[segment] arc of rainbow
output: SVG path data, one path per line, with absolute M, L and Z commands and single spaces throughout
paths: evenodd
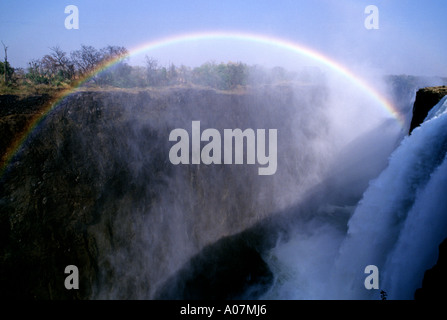
M 153 41 L 134 48 L 131 52 L 134 55 L 144 52 L 161 48 L 166 46 L 194 41 L 213 40 L 219 39 L 224 40 L 239 40 L 263 44 L 273 46 L 293 52 L 316 61 L 328 67 L 337 73 L 342 75 L 350 81 L 354 83 L 368 95 L 386 109 L 386 111 L 399 121 L 402 126 L 405 124 L 405 119 L 395 107 L 384 97 L 363 79 L 357 76 L 344 66 L 336 61 L 310 48 L 305 47 L 294 42 L 288 40 L 257 34 L 234 32 L 199 32 L 180 35 L 175 36 Z
M 62 92 L 54 98 L 36 119 L 32 119 L 31 124 L 20 137 L 15 140 L 7 151 L 7 155 L 0 173 L 1 177 L 8 164 L 32 131 L 61 100 L 78 89 L 83 84 L 98 74 L 116 64 L 133 55 L 177 44 L 195 41 L 216 40 L 237 40 L 258 43 L 267 45 L 290 51 L 303 56 L 320 63 L 326 66 L 355 84 L 370 97 L 377 102 L 400 123 L 402 127 L 406 124 L 404 118 L 399 112 L 391 103 L 364 80 L 353 73 L 346 67 L 334 60 L 310 48 L 305 47 L 297 43 L 284 39 L 257 34 L 236 32 L 197 32 L 177 35 L 155 40 L 149 42 L 131 49 L 128 54 L 119 56 L 113 59 L 104 62 L 76 82 L 72 88 Z

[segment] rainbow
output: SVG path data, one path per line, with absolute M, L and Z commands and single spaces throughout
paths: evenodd
M 390 114 L 399 121 L 401 125 L 405 124 L 404 118 L 396 108 L 372 86 L 368 84 L 365 80 L 357 76 L 344 66 L 336 61 L 316 51 L 288 40 L 258 34 L 234 32 L 201 32 L 193 33 L 183 34 L 152 41 L 137 47 L 132 50 L 130 55 L 135 55 L 161 48 L 177 44 L 197 41 L 214 40 L 218 39 L 225 40 L 238 40 L 247 42 L 251 42 L 263 44 L 286 50 L 308 58 L 324 65 L 330 69 L 343 76 L 351 82 L 357 85 L 363 91 L 374 100 L 378 102 Z
M 343 65 L 316 51 L 289 40 L 259 34 L 236 32 L 219 32 L 202 32 L 182 34 L 154 40 L 131 49 L 127 55 L 120 56 L 105 62 L 79 80 L 73 87 L 60 93 L 37 118 L 32 120 L 30 125 L 21 136 L 14 141 L 7 152 L 7 157 L 1 170 L 0 175 L 3 173 L 8 164 L 32 131 L 33 131 L 49 112 L 57 106 L 63 98 L 74 92 L 83 84 L 103 71 L 131 56 L 161 48 L 183 43 L 212 40 L 235 40 L 263 44 L 292 52 L 310 59 L 327 67 L 356 85 L 368 96 L 379 103 L 388 113 L 400 123 L 402 127 L 406 124 L 403 115 L 384 97 L 373 87 L 360 77 L 356 75 Z

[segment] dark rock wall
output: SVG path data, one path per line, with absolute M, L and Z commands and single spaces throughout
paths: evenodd
M 434 301 L 441 300 L 445 301 L 447 298 L 447 238 L 439 245 L 439 256 L 436 264 L 430 269 L 425 272 L 422 287 L 416 290 L 415 297 L 416 300 L 423 300 Z
M 267 177 L 257 175 L 257 166 L 174 166 L 169 163 L 169 132 L 175 128 L 191 129 L 191 120 L 201 120 L 202 128 L 280 128 L 284 138 L 297 128 L 288 122 L 295 118 L 303 132 L 311 132 L 326 114 L 318 107 L 324 105 L 325 94 L 321 89 L 305 87 L 302 92 L 285 88 L 267 89 L 254 94 L 216 91 L 209 89 L 187 88 L 151 90 L 105 90 L 76 92 L 65 98 L 45 117 L 24 143 L 0 179 L 0 299 L 121 299 L 154 298 L 157 289 L 206 246 L 222 238 L 242 231 L 273 212 L 276 198 L 271 192 L 273 183 L 283 187 L 286 176 L 295 182 L 306 175 L 307 168 L 319 165 L 311 150 L 289 145 L 293 141 L 284 139 L 278 147 L 278 154 L 287 150 L 308 157 L 301 168 L 293 168 L 294 177 L 279 163 L 277 175 Z M 67 290 L 64 286 L 66 265 L 77 265 L 81 281 L 79 290 Z M 308 104 L 300 107 L 303 112 L 312 112 L 313 117 L 288 117 L 284 115 L 306 96 Z M 239 254 L 257 257 L 256 250 L 242 248 Z M 268 270 L 260 269 L 258 276 L 269 282 Z M 315 134 L 302 140 L 306 142 L 319 138 Z M 10 97 L 9 107 L 16 106 L 15 97 Z M 12 132 L 5 135 L 5 139 L 11 139 Z M 229 295 L 237 294 L 229 288 Z M 9 102 L 4 102 L 5 113 Z M 12 110 L 11 115 L 20 111 Z
M 438 87 L 431 87 L 423 88 L 417 91 L 415 100 L 413 108 L 413 114 L 409 132 L 411 133 L 413 129 L 420 125 L 424 120 L 429 112 L 447 93 L 447 86 L 440 86 Z
M 10 147 L 11 139 L 20 135 L 23 131 L 27 129 L 34 119 L 40 115 L 43 111 L 42 110 L 53 98 L 49 95 L 43 94 L 45 95 L 38 95 L 21 97 L 13 95 L 0 95 L 0 167 L 2 167 L 7 155 L 8 147 Z

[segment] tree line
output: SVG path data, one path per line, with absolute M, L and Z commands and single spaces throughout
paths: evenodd
M 162 67 L 156 59 L 146 56 L 145 66 L 132 66 L 128 64 L 128 51 L 125 47 L 115 46 L 109 46 L 99 49 L 92 46 L 82 45 L 80 49 L 67 53 L 59 47 L 50 47 L 50 52 L 41 58 L 31 60 L 26 69 L 12 68 L 6 58 L 6 47 L 5 51 L 5 61 L 0 63 L 0 73 L 5 84 L 10 85 L 25 85 L 29 86 L 44 85 L 57 87 L 75 85 L 79 80 L 89 77 L 88 83 L 100 86 L 109 86 L 125 88 L 144 87 L 154 87 L 193 84 L 223 90 L 231 90 L 241 86 L 254 84 L 287 81 L 296 78 L 296 74 L 291 73 L 280 67 L 276 67 L 270 70 L 257 66 L 252 66 L 239 62 L 218 63 L 212 62 L 207 62 L 197 67 L 176 66 L 172 64 Z M 106 66 L 108 61 L 116 61 L 99 73 L 91 74 L 102 66 Z

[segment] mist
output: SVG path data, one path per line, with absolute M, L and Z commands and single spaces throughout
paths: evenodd
M 378 91 L 374 94 L 367 88 L 324 65 L 309 66 L 308 60 L 289 69 L 258 66 L 250 69 L 245 85 L 225 90 L 190 84 L 148 88 L 102 89 L 88 83 L 64 98 L 40 124 L 24 145 L 11 166 L 10 178 L 17 173 L 32 180 L 33 192 L 27 184 L 15 185 L 14 179 L 7 180 L 2 193 L 10 208 L 25 208 L 21 214 L 32 217 L 37 209 L 43 216 L 62 215 L 70 221 L 79 214 L 84 223 L 70 222 L 75 233 L 82 233 L 91 259 L 81 255 L 77 263 L 92 271 L 86 279 L 89 299 L 302 299 L 377 298 L 377 292 L 364 292 L 363 264 L 397 265 L 409 257 L 399 258 L 400 250 L 388 260 L 378 252 L 392 250 L 392 241 L 386 240 L 375 248 L 369 238 L 358 240 L 353 234 L 384 233 L 395 239 L 399 234 L 380 223 L 373 229 L 376 207 L 389 203 L 374 191 L 374 181 L 393 180 L 393 168 L 386 178 L 378 178 L 391 163 L 390 157 L 407 136 L 413 96 L 418 85 L 439 79 L 410 81 L 378 75 L 376 71 L 363 68 L 355 74 Z M 258 175 L 258 165 L 240 164 L 174 164 L 169 159 L 170 148 L 176 143 L 168 138 L 174 129 L 184 129 L 191 137 L 193 121 L 200 121 L 201 128 L 212 128 L 220 132 L 229 129 L 277 130 L 277 168 L 273 175 Z M 378 96 L 394 101 L 406 120 L 402 124 L 385 109 Z M 392 267 L 386 267 L 385 278 L 391 291 L 401 285 Z M 64 251 L 60 264 L 68 261 L 71 254 Z M 409 151 L 402 151 L 405 155 L 393 157 L 403 162 Z M 443 182 L 432 181 L 432 189 Z M 370 218 L 360 218 L 368 211 Z M 355 230 L 364 227 L 369 233 Z M 43 185 L 40 176 L 40 172 L 44 172 Z
M 148 147 L 159 157 L 157 161 L 167 162 L 168 136 L 174 128 L 183 128 L 191 134 L 191 121 L 200 121 L 202 128 L 214 128 L 220 131 L 229 128 L 278 129 L 278 171 L 273 176 L 258 176 L 256 166 L 242 165 L 173 165 L 165 162 L 159 181 L 145 188 L 147 192 L 135 198 L 134 191 L 125 191 L 118 202 L 114 200 L 113 234 L 120 245 L 105 250 L 101 255 L 99 270 L 109 270 L 111 274 L 98 283 L 92 298 L 111 299 L 128 297 L 129 292 L 133 298 L 172 298 L 166 291 L 169 286 L 177 285 L 197 272 L 188 262 L 196 256 L 220 240 L 250 231 L 254 226 L 276 219 L 282 228 L 263 227 L 274 235 L 278 242 L 271 252 L 266 246 L 259 249 L 274 275 L 275 284 L 266 298 L 320 298 L 325 286 L 320 281 L 330 274 L 338 246 L 346 235 L 348 221 L 370 180 L 376 177 L 386 165 L 388 157 L 403 136 L 403 128 L 373 99 L 366 97 L 356 84 L 342 79 L 336 74 L 326 73 L 323 79 L 305 84 L 284 83 L 249 87 L 240 93 L 227 93 L 204 89 L 180 89 L 163 93 L 158 100 L 144 95 L 133 105 L 125 96 L 112 98 L 113 103 L 124 107 L 123 114 L 132 127 L 132 136 L 112 133 L 117 144 L 127 146 L 123 164 L 139 184 L 145 184 L 141 179 L 148 166 Z M 149 130 L 156 132 L 156 138 L 149 143 L 141 133 Z M 206 269 L 201 272 L 219 272 L 220 266 L 211 264 L 212 271 Z M 306 290 L 296 284 L 307 278 Z M 168 292 L 177 292 L 175 298 L 183 298 L 175 287 Z M 277 283 L 285 281 L 287 285 L 277 290 Z M 298 296 L 293 294 L 291 287 L 300 288 Z M 127 193 L 133 201 L 127 201 Z M 232 257 L 225 256 L 224 261 Z
M 422 124 L 409 133 L 416 93 L 423 86 L 447 85 L 444 4 L 440 1 L 382 1 L 368 14 L 369 3 L 361 1 L 197 1 L 193 4 L 179 1 L 135 1 L 131 4 L 82 1 L 70 6 L 55 6 L 48 1 L 23 6 L 16 2 L 0 2 L 3 49 L 0 118 L 2 172 L 0 178 L 0 298 L 80 300 L 148 299 L 152 300 L 313 299 L 380 299 L 382 291 L 390 299 L 413 299 L 426 271 L 436 263 L 439 245 L 447 236 L 446 201 L 447 171 L 446 98 L 433 109 Z M 70 264 L 79 267 L 79 290 L 66 290 L 64 269 Z M 367 289 L 365 267 L 372 265 L 379 269 L 378 289 Z M 225 132 L 245 132 L 247 137 L 225 140 Z

